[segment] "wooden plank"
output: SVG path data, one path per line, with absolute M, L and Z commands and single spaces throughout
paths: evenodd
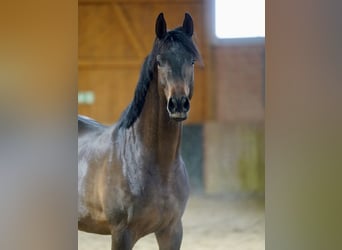
M 140 68 L 142 64 L 142 60 L 127 60 L 123 61 L 109 60 L 79 60 L 78 63 L 78 67 L 84 69 L 88 69 L 107 68 L 105 69 L 112 68 L 132 68 L 137 69 L 135 68 Z
M 141 43 L 136 35 L 136 33 L 134 33 L 131 24 L 130 26 L 131 23 L 124 14 L 122 9 L 120 5 L 116 4 L 113 5 L 113 6 L 115 14 L 116 14 L 123 29 L 126 35 L 129 39 L 133 47 L 136 51 L 137 55 L 138 55 L 143 58 L 145 55 L 145 50 L 142 43 Z

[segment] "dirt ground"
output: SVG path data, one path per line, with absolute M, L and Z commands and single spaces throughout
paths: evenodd
M 227 250 L 231 249 L 238 250 L 265 250 L 265 226 L 264 207 L 262 202 L 253 199 L 232 197 L 194 195 L 190 197 L 183 219 L 184 232 L 181 250 Z M 111 250 L 110 236 L 104 236 L 79 232 L 78 235 L 78 250 Z M 134 247 L 134 250 L 159 250 L 153 234 L 145 237 L 139 240 Z

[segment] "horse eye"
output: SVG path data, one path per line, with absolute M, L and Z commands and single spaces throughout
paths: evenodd
M 195 60 L 193 59 L 191 62 L 192 66 L 193 65 L 195 64 Z

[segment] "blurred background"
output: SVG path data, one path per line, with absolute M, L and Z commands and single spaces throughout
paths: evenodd
M 191 195 L 184 219 L 184 237 L 182 249 L 227 249 L 231 246 L 235 249 L 264 249 L 264 198 L 265 184 L 264 133 L 265 84 L 264 1 L 151 0 L 79 0 L 78 11 L 78 113 L 91 117 L 105 124 L 111 124 L 117 121 L 122 112 L 132 99 L 144 57 L 150 52 L 155 36 L 154 31 L 155 19 L 159 13 L 163 11 L 169 30 L 182 24 L 185 12 L 189 12 L 193 18 L 195 27 L 194 39 L 198 46 L 203 58 L 203 65 L 195 65 L 195 87 L 189 118 L 184 124 L 182 143 L 182 153 L 188 169 L 191 185 Z M 93 235 L 79 232 L 79 249 L 110 249 L 110 237 Z M 134 249 L 158 249 L 153 236 L 139 241 Z M 254 25 L 259 24 L 259 29 Z

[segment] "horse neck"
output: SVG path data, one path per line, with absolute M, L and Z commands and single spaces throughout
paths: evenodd
M 142 143 L 155 163 L 162 168 L 162 171 L 167 172 L 179 156 L 179 152 L 182 128 L 182 124 L 181 123 L 170 120 L 166 107 L 167 103 L 165 96 L 160 94 L 158 90 L 158 84 L 157 79 L 153 79 L 149 87 L 142 112 L 139 118 L 134 125 L 134 129 L 139 130 Z

